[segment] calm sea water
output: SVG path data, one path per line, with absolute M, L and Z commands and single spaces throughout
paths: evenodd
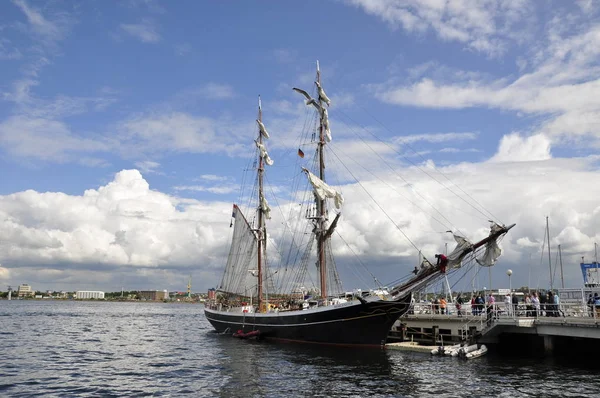
M 571 397 L 598 396 L 600 389 L 600 370 L 574 361 L 566 363 L 559 359 L 535 359 L 507 358 L 492 354 L 472 361 L 433 357 L 425 354 L 374 350 L 328 349 L 304 345 L 280 344 L 239 340 L 215 334 L 203 314 L 203 305 L 188 304 L 126 303 L 55 301 L 0 301 L 0 397 L 41 397 L 135 397 L 158 396 L 257 397 L 470 397 Z

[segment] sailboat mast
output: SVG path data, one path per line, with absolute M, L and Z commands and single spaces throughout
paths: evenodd
M 320 273 L 320 284 L 321 296 L 325 299 L 327 296 L 327 275 L 325 249 L 325 238 L 326 230 L 325 226 L 326 210 L 326 200 L 317 198 L 316 199 L 319 216 L 318 225 L 318 261 Z M 324 134 L 323 113 L 322 111 L 320 115 L 319 132 L 318 154 L 319 160 L 319 178 L 323 181 L 325 181 L 325 171 L 324 152 L 325 138 Z M 316 80 L 319 85 L 321 84 L 320 75 L 319 61 L 317 61 L 317 71 Z M 318 97 L 320 109 L 323 109 L 324 104 L 320 95 Z
M 264 196 L 263 180 L 264 166 L 263 158 L 259 153 L 258 176 L 258 189 L 259 187 L 258 196 L 259 207 L 258 216 L 258 229 L 257 254 L 258 288 L 257 297 L 259 313 L 261 311 L 263 292 L 263 269 L 262 265 L 263 237 L 266 236 L 262 205 L 262 200 Z M 260 95 L 258 101 L 258 120 L 262 123 L 262 109 Z M 258 144 L 263 144 L 263 136 L 259 130 Z
M 546 218 L 546 226 L 548 249 L 549 268 L 550 270 L 550 289 L 553 290 L 553 284 L 552 265 L 551 260 L 550 245 L 549 228 L 548 215 Z
M 558 247 L 560 264 L 561 278 L 561 285 L 564 290 L 564 283 L 563 268 L 562 259 L 561 246 L 559 243 Z

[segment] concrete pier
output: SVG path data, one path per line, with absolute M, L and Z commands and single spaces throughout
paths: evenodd
M 424 352 L 442 344 L 448 345 L 466 341 L 475 342 L 483 344 L 500 346 L 510 349 L 514 347 L 524 351 L 544 353 L 548 355 L 563 353 L 579 347 L 583 350 L 596 351 L 600 352 L 600 317 L 590 316 L 585 312 L 564 311 L 564 313 L 575 315 L 527 317 L 498 312 L 488 319 L 485 314 L 478 316 L 464 315 L 460 316 L 443 314 L 417 313 L 404 316 L 397 323 L 398 327 L 402 323 L 402 333 L 396 332 L 392 329 L 388 342 L 394 342 L 410 340 L 424 345 Z

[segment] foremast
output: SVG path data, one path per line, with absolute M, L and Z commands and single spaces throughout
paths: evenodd
M 320 289 L 322 298 L 327 298 L 327 268 L 325 251 L 326 241 L 326 224 L 327 204 L 326 199 L 315 195 L 316 204 L 319 216 L 318 223 L 317 234 L 318 265 L 320 273 Z M 319 141 L 317 147 L 319 162 L 319 178 L 325 182 L 325 167 L 324 150 L 325 142 L 324 125 L 323 100 L 319 94 L 318 99 L 319 108 L 321 109 L 319 121 Z M 317 61 L 316 87 L 321 87 L 319 61 Z

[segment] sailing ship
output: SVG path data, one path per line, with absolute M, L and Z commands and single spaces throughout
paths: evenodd
M 255 216 L 247 218 L 237 204 L 233 205 L 232 221 L 234 225 L 231 245 L 225 269 L 215 299 L 206 304 L 205 315 L 217 332 L 243 338 L 261 338 L 285 341 L 337 345 L 364 346 L 381 346 L 385 344 L 389 331 L 398 318 L 408 312 L 413 301 L 413 292 L 442 279 L 449 271 L 460 267 L 464 258 L 482 248 L 485 252 L 478 262 L 494 263 L 501 253 L 496 241 L 514 226 L 493 224 L 489 236 L 473 244 L 462 236 L 454 235 L 458 246 L 442 261 L 434 264 L 424 259 L 419 269 L 415 267 L 414 275 L 389 288 L 380 288 L 371 292 L 354 291 L 348 294 L 343 291 L 333 258 L 331 237 L 340 219 L 343 200 L 342 194 L 325 182 L 325 147 L 332 140 L 327 107 L 332 103 L 322 85 L 318 61 L 313 99 L 307 91 L 297 88 L 292 89 L 306 98 L 305 104 L 315 112 L 312 144 L 316 146 L 313 159 L 314 173 L 307 167 L 301 167 L 311 204 L 301 211 L 310 231 L 305 250 L 292 258 L 300 258 L 301 266 L 297 267 L 297 274 L 312 275 L 307 266 L 310 258 L 316 258 L 316 269 L 311 270 L 318 280 L 318 286 L 309 290 L 299 278 L 290 276 L 291 265 L 287 264 L 274 271 L 267 260 L 267 224 L 271 210 L 265 196 L 265 168 L 273 164 L 265 144 L 270 137 L 262 118 L 262 105 L 259 98 L 257 125 L 254 192 L 251 196 L 255 199 Z M 288 291 L 283 291 L 279 277 L 287 273 Z M 329 210 L 332 200 L 337 214 L 331 219 Z M 299 247 L 300 243 L 291 238 L 290 246 Z M 298 155 L 304 159 L 304 152 L 299 148 Z

